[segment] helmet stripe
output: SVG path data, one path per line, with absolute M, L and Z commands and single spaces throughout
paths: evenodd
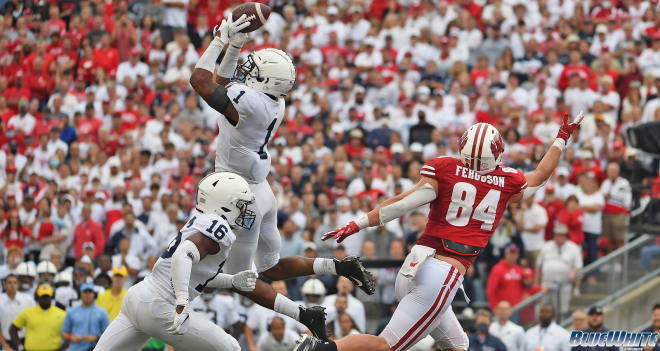
M 479 123 L 473 135 L 473 141 L 471 153 L 470 168 L 474 170 L 475 164 L 475 153 L 478 140 L 480 131 L 483 125 Z
M 481 159 L 485 137 L 486 133 L 488 129 L 488 125 L 484 125 L 484 127 L 480 138 L 480 142 L 478 151 L 477 166 L 476 171 L 480 171 L 481 169 Z

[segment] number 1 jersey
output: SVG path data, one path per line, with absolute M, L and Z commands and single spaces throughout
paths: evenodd
M 479 174 L 469 169 L 458 159 L 451 157 L 437 157 L 426 162 L 420 170 L 421 175 L 435 179 L 438 183 L 438 189 L 437 198 L 430 203 L 429 220 L 419 243 L 424 244 L 423 237 L 428 236 L 450 240 L 460 243 L 482 248 L 486 246 L 489 239 L 501 219 L 510 197 L 524 190 L 527 186 L 526 178 L 520 170 L 500 166 L 487 174 Z
M 224 116 L 218 119 L 219 134 L 217 140 L 216 150 L 215 171 L 220 172 L 224 171 L 236 173 L 252 184 L 264 182 L 271 167 L 271 162 L 267 147 L 268 142 L 272 139 L 283 119 L 285 108 L 285 103 L 283 98 L 274 99 L 265 94 L 243 84 L 233 83 L 228 86 L 227 95 L 239 115 L 239 121 L 235 127 Z
M 220 249 L 217 253 L 208 255 L 192 266 L 189 285 L 189 302 L 200 295 L 208 283 L 220 273 L 232 245 L 236 238 L 229 225 L 222 217 L 214 214 L 205 214 L 193 209 L 188 220 L 157 261 L 151 273 L 146 277 L 144 281 L 170 303 L 175 304 L 175 296 L 170 275 L 172 256 L 182 241 L 198 232 L 208 237 L 218 244 Z

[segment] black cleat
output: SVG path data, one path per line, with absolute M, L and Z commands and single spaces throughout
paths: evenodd
M 307 308 L 300 306 L 299 322 L 305 325 L 310 331 L 314 336 L 322 341 L 330 341 L 328 335 L 327 327 L 325 318 L 326 316 L 325 307 L 319 306 L 307 307 Z
M 303 334 L 296 342 L 296 344 L 292 351 L 315 351 L 319 350 L 320 346 L 323 343 L 317 339 L 306 334 Z
M 359 258 L 354 256 L 348 256 L 341 260 L 334 259 L 337 274 L 348 278 L 355 285 L 369 295 L 373 295 L 375 292 L 375 283 L 372 274 L 364 268 Z

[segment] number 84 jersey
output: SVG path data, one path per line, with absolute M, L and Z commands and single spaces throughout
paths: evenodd
M 217 253 L 208 255 L 192 266 L 189 285 L 189 301 L 200 295 L 208 283 L 220 273 L 232 245 L 236 238 L 229 225 L 222 217 L 214 214 L 205 214 L 193 209 L 188 220 L 157 261 L 152 271 L 145 279 L 145 283 L 155 289 L 164 299 L 173 304 L 176 302 L 170 274 L 172 256 L 182 241 L 198 232 L 218 243 L 220 249 Z
M 527 186 L 526 178 L 520 170 L 500 166 L 486 174 L 479 174 L 469 169 L 458 159 L 451 157 L 437 157 L 426 162 L 420 171 L 421 175 L 435 179 L 438 183 L 438 194 L 435 200 L 430 203 L 429 219 L 423 235 L 446 239 L 460 243 L 480 247 L 485 247 L 494 230 L 497 226 L 506 208 L 509 199 L 514 195 L 524 190 Z
M 267 145 L 273 137 L 282 121 L 285 109 L 285 103 L 283 98 L 274 99 L 263 93 L 242 84 L 233 83 L 228 86 L 227 95 L 239 115 L 239 122 L 234 126 L 224 116 L 218 119 L 219 134 L 217 139 L 215 168 L 216 172 L 226 171 L 235 173 L 243 177 L 249 183 L 256 184 L 265 181 L 271 166 L 270 156 L 267 149 Z

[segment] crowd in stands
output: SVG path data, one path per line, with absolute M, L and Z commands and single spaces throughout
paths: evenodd
M 560 289 L 565 303 L 581 289 L 575 271 L 626 243 L 628 214 L 643 194 L 636 187 L 660 181 L 658 159 L 630 146 L 626 130 L 660 118 L 660 5 L 657 0 L 294 0 L 271 0 L 271 18 L 243 49 L 242 60 L 253 50 L 272 47 L 287 51 L 297 65 L 297 83 L 287 99 L 286 119 L 269 147 L 272 170 L 267 178 L 277 196 L 283 256 L 338 257 L 355 254 L 367 259 L 402 259 L 425 228 L 427 209 L 421 208 L 380 228 L 360 232 L 340 244 L 319 241 L 322 234 L 364 214 L 385 198 L 406 191 L 416 183 L 424 161 L 440 155 L 457 156 L 460 135 L 475 122 L 486 122 L 498 127 L 505 141 L 504 164 L 527 171 L 536 166 L 556 134 L 562 115 L 585 113 L 584 123 L 570 143 L 552 179 L 532 198 L 508 209 L 484 253 L 466 274 L 465 291 L 472 300 L 487 303 L 493 311 L 505 309 L 546 288 Z M 23 337 L 26 348 L 67 342 L 72 350 L 87 350 L 118 312 L 124 291 L 147 274 L 194 207 L 197 181 L 213 169 L 218 114 L 193 92 L 189 82 L 192 68 L 211 39 L 212 30 L 241 0 L 50 0 L 36 1 L 0 0 L 0 280 L 0 325 L 5 349 Z M 320 276 L 324 294 L 302 294 L 307 277 L 272 284 L 292 298 L 309 303 L 320 295 L 334 313 L 334 336 L 378 331 L 394 310 L 396 268 L 373 269 L 378 285 L 376 296 L 365 296 L 341 279 Z M 277 350 L 297 327 L 281 317 L 250 321 L 252 302 L 212 291 L 197 300 L 198 308 L 241 338 L 246 350 Z M 491 314 L 479 313 L 473 339 L 483 344 L 495 333 Z M 641 263 L 648 268 L 657 263 L 658 247 L 648 247 Z M 541 327 L 565 306 L 558 312 L 551 305 L 540 309 Z M 50 334 L 33 330 L 35 320 L 54 328 Z M 539 345 L 514 347 L 504 339 L 505 348 L 532 351 Z M 166 346 L 152 339 L 146 349 L 159 350 Z M 545 344 L 545 351 L 565 349 Z

